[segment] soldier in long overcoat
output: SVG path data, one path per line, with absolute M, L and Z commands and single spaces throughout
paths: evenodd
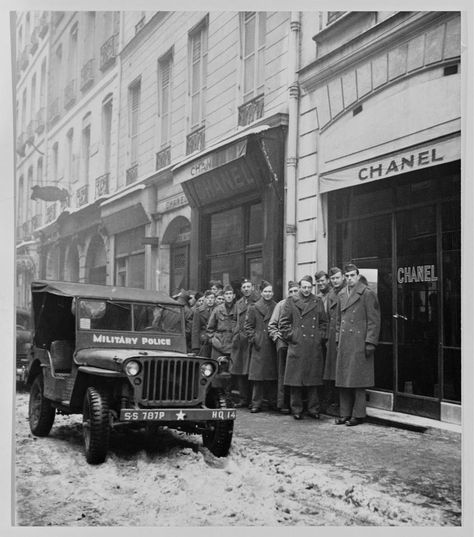
M 224 303 L 214 308 L 210 316 L 207 327 L 207 336 L 212 345 L 211 357 L 216 358 L 222 355 L 230 356 L 232 347 L 232 342 L 237 322 L 237 316 L 234 291 L 230 285 L 224 287 Z
M 211 314 L 215 304 L 215 295 L 211 290 L 207 290 L 204 295 L 204 304 L 198 307 L 195 312 L 193 318 L 191 341 L 192 341 L 192 351 L 201 356 L 210 357 L 212 351 L 210 342 L 208 338 L 207 329 L 207 325 Z
M 268 332 L 268 324 L 276 304 L 273 298 L 273 289 L 271 284 L 264 280 L 260 286 L 261 298 L 253 304 L 249 305 L 244 326 L 245 332 L 250 344 L 249 379 L 253 383 L 252 392 L 252 403 L 251 412 L 253 413 L 261 411 L 263 402 L 265 385 L 268 387 L 268 381 L 275 381 L 277 378 L 277 371 L 276 348 L 274 342 L 270 338 Z
M 241 287 L 242 297 L 236 302 L 237 322 L 234 333 L 231 355 L 231 361 L 230 372 L 234 377 L 239 391 L 240 401 L 236 403 L 236 407 L 248 406 L 250 402 L 248 375 L 250 349 L 244 326 L 247 312 L 249 304 L 255 303 L 259 296 L 255 291 L 252 282 L 243 277 Z
M 344 269 L 347 286 L 338 296 L 339 300 L 337 311 L 336 338 L 338 344 L 335 386 L 339 388 L 340 400 L 340 418 L 336 419 L 337 424 L 357 425 L 362 422 L 366 415 L 366 400 L 365 389 L 374 385 L 374 356 L 375 348 L 378 343 L 380 328 L 380 308 L 376 294 L 366 285 L 361 282 L 358 268 L 353 264 L 347 264 Z
M 284 305 L 280 325 L 280 329 L 283 336 L 289 343 L 284 383 L 290 386 L 290 403 L 292 412 L 295 419 L 301 419 L 303 410 L 302 393 L 302 388 L 306 387 L 308 398 L 308 416 L 319 419 L 319 403 L 318 386 L 322 385 L 323 364 L 322 341 L 326 337 L 327 325 L 327 319 L 322 300 L 311 292 L 313 287 L 313 281 L 311 276 L 304 276 L 299 283 L 300 289 L 298 298 L 294 300 L 287 300 Z
M 337 351 L 336 332 L 338 296 L 341 291 L 345 286 L 345 280 L 342 271 L 339 267 L 332 267 L 329 271 L 330 278 L 332 287 L 327 296 L 328 332 L 328 337 L 326 347 L 326 354 L 323 378 L 326 384 L 327 401 L 328 405 L 332 405 L 334 407 L 338 406 L 338 399 L 335 388 L 336 366 Z

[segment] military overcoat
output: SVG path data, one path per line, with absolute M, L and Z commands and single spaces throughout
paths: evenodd
M 268 324 L 276 304 L 273 300 L 267 301 L 261 298 L 255 304 L 251 304 L 248 309 L 244 327 L 250 346 L 249 379 L 253 381 L 273 380 L 277 380 L 277 371 L 276 348 L 268 333 Z
M 321 298 L 312 294 L 305 301 L 300 293 L 297 299 L 287 299 L 283 306 L 282 315 L 280 321 L 280 329 L 283 336 L 289 343 L 284 381 L 284 385 L 295 386 L 314 386 L 322 384 L 324 359 L 322 351 L 322 339 L 326 338 L 327 324 L 327 318 Z
M 227 310 L 225 302 L 214 308 L 210 316 L 207 327 L 207 336 L 211 343 L 212 347 L 211 357 L 216 358 L 221 355 L 230 355 L 232 346 L 232 341 L 237 321 L 236 305 L 234 303 L 231 308 Z
M 250 350 L 247 336 L 246 336 L 244 328 L 248 305 L 254 303 L 258 300 L 258 296 L 254 292 L 248 297 L 242 296 L 236 303 L 236 307 L 237 323 L 235 327 L 233 338 L 231 354 L 231 362 L 230 373 L 238 375 L 247 375 L 249 366 L 249 356 Z
M 339 290 L 332 288 L 329 292 L 327 296 L 328 331 L 327 332 L 326 357 L 323 378 L 325 380 L 335 380 L 336 374 L 337 345 L 336 338 L 337 311 L 338 303 L 338 294 L 346 287 L 340 287 Z
M 339 299 L 337 308 L 336 339 L 338 343 L 336 366 L 336 376 L 335 383 L 336 387 L 359 388 L 370 387 L 374 385 L 374 352 L 366 353 L 366 342 L 377 346 L 380 329 L 380 310 L 377 295 L 365 285 L 359 281 L 349 295 L 347 287 L 338 295 Z
M 192 333 L 191 339 L 193 352 L 197 352 L 202 356 L 210 356 L 211 348 L 207 333 L 207 325 L 213 308 L 204 304 L 197 308 L 193 316 Z

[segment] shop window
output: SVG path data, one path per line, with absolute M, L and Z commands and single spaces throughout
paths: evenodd
M 240 207 L 211 215 L 210 220 L 211 233 L 210 234 L 210 242 L 211 254 L 218 253 L 222 253 L 242 248 L 243 244 L 242 227 L 243 229 L 243 217 L 242 210 Z
M 144 247 L 142 244 L 142 240 L 145 234 L 145 229 L 143 226 L 115 235 L 115 285 L 133 287 L 144 288 L 145 284 L 145 260 Z

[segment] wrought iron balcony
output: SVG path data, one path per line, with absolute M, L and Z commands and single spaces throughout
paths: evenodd
M 158 170 L 164 167 L 169 165 L 171 161 L 171 147 L 169 146 L 156 153 L 156 165 L 155 169 Z
M 244 104 L 239 107 L 238 112 L 238 125 L 243 126 L 247 125 L 263 117 L 264 109 L 264 95 L 260 95 Z
M 20 59 L 20 67 L 23 71 L 28 66 L 29 62 L 29 58 L 30 48 L 31 48 L 30 43 L 26 44 L 21 54 Z
M 205 147 L 205 127 L 201 127 L 187 135 L 186 144 L 186 154 L 190 154 L 194 152 L 203 150 Z
M 36 121 L 34 119 L 29 122 L 29 123 L 27 127 L 26 134 L 26 143 L 34 143 L 35 135 L 35 126 Z
M 36 27 L 33 31 L 31 36 L 30 45 L 30 53 L 33 55 L 36 51 L 38 49 L 39 43 L 39 27 Z
M 45 108 L 43 107 L 38 110 L 38 111 L 36 115 L 35 130 L 35 131 L 38 135 L 42 133 L 44 131 L 45 125 Z
M 81 91 L 85 91 L 93 84 L 94 80 L 94 66 L 95 62 L 93 58 L 86 62 L 83 66 L 81 70 L 81 85 L 80 87 Z
M 88 203 L 88 185 L 84 185 L 76 190 L 76 203 L 77 207 L 80 207 Z
M 138 22 L 135 26 L 135 35 L 144 27 L 145 23 L 145 16 L 143 16 Z
M 47 11 L 43 11 L 39 21 L 39 35 L 42 39 L 45 36 L 48 30 L 49 26 L 48 13 Z
M 42 216 L 41 214 L 37 214 L 32 217 L 32 231 L 38 229 L 42 224 Z
M 65 13 L 64 11 L 53 11 L 52 14 L 52 24 L 55 29 L 63 18 Z
M 16 143 L 16 150 L 17 154 L 21 157 L 25 157 L 26 143 L 26 135 L 25 133 L 21 133 L 17 138 Z
M 96 190 L 96 194 L 95 195 L 96 199 L 108 194 L 109 192 L 109 181 L 110 173 L 106 173 L 101 176 L 96 178 L 95 183 Z
M 48 120 L 51 125 L 55 123 L 55 122 L 59 120 L 61 114 L 60 111 L 60 100 L 58 96 L 57 98 L 52 101 L 49 108 L 49 115 Z
M 114 34 L 105 41 L 101 47 L 100 52 L 100 70 L 103 71 L 115 63 L 116 55 L 117 57 L 118 39 L 118 34 Z
M 71 108 L 75 103 L 76 101 L 76 80 L 74 79 L 69 81 L 69 83 L 65 86 L 64 93 L 64 108 L 67 109 Z
M 52 203 L 51 205 L 47 206 L 46 211 L 46 223 L 49 223 L 55 220 L 57 214 L 56 203 Z
M 138 164 L 136 164 L 126 170 L 126 185 L 128 185 L 136 181 L 138 177 Z

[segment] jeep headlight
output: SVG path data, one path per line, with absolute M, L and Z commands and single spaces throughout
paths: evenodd
M 131 376 L 135 376 L 139 373 L 141 368 L 140 363 L 134 360 L 131 360 L 126 363 L 125 368 L 127 375 Z
M 201 375 L 204 377 L 210 377 L 214 372 L 214 365 L 210 363 L 203 363 L 201 366 Z

